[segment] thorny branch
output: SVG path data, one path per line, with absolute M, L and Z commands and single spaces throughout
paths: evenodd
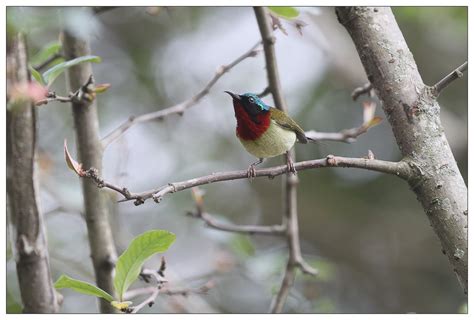
M 262 41 L 258 41 L 252 48 L 236 59 L 229 64 L 219 67 L 212 79 L 208 82 L 204 88 L 195 95 L 189 99 L 176 105 L 157 111 L 137 116 L 133 116 L 119 126 L 102 139 L 102 146 L 105 148 L 112 142 L 118 138 L 134 125 L 140 123 L 157 120 L 160 120 L 168 116 L 175 114 L 182 115 L 189 108 L 197 104 L 202 98 L 208 94 L 210 90 L 223 75 L 244 60 L 250 57 L 254 57 L 259 53 L 258 48 Z
M 468 66 L 468 62 L 466 61 L 460 66 L 454 70 L 441 80 L 433 86 L 433 91 L 435 96 L 439 96 L 442 90 L 443 90 L 450 84 L 455 80 L 462 77 L 465 70 L 467 70 Z

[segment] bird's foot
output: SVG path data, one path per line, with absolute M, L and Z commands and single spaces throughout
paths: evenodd
M 247 172 L 247 177 L 250 179 L 254 178 L 255 176 L 256 178 L 255 164 L 251 164 L 248 169 Z
M 247 175 L 249 179 L 256 177 L 256 173 L 255 166 L 262 163 L 264 159 L 263 158 L 259 158 L 258 161 L 255 162 L 250 165 L 247 171 Z
M 295 168 L 294 163 L 290 156 L 288 154 L 287 157 L 287 172 L 289 173 L 293 173 L 295 176 L 297 172 Z

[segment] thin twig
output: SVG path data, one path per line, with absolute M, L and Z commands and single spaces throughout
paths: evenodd
M 105 148 L 112 142 L 118 138 L 132 126 L 139 123 L 155 120 L 159 120 L 171 115 L 176 114 L 182 115 L 187 109 L 197 104 L 202 98 L 208 94 L 210 90 L 223 75 L 244 60 L 250 57 L 255 57 L 258 53 L 257 49 L 260 45 L 262 41 L 259 41 L 249 50 L 229 64 L 219 67 L 212 79 L 208 82 L 204 88 L 195 95 L 189 99 L 176 105 L 154 112 L 149 113 L 138 116 L 133 116 L 119 126 L 102 139 L 102 146 Z
M 465 70 L 467 70 L 468 66 L 468 62 L 466 61 L 461 65 L 446 76 L 433 86 L 433 92 L 435 96 L 439 96 L 442 90 L 443 90 L 450 84 L 455 80 L 462 77 Z
M 207 226 L 215 229 L 223 231 L 240 233 L 253 234 L 280 235 L 285 233 L 286 227 L 283 225 L 263 226 L 251 225 L 237 225 L 228 223 L 226 224 L 218 221 L 208 213 L 204 211 L 204 203 L 203 196 L 204 192 L 197 187 L 192 187 L 192 194 L 195 204 L 196 208 L 195 212 L 188 212 L 188 215 L 203 220 Z
M 72 97 L 71 95 L 67 97 L 59 96 L 54 92 L 49 92 L 46 97 L 46 98 L 41 100 L 35 101 L 35 106 L 39 106 L 55 101 L 63 103 L 67 103 L 72 102 Z
M 151 293 L 150 296 L 141 303 L 138 305 L 131 308 L 131 312 L 129 313 L 136 313 L 142 309 L 144 307 L 148 305 L 150 307 L 154 304 L 157 297 L 160 292 L 160 288 L 158 287 L 150 287 L 151 289 L 150 288 Z
M 371 83 L 369 82 L 367 82 L 367 83 L 360 87 L 358 87 L 355 89 L 353 91 L 351 95 L 352 98 L 355 102 L 358 98 L 358 97 L 364 94 L 367 94 L 372 97 L 373 95 L 373 88 Z
M 341 130 L 340 132 L 320 132 L 312 130 L 305 132 L 306 137 L 314 141 L 332 141 L 350 143 L 354 142 L 357 138 L 368 130 L 367 126 L 361 125 L 361 126 L 348 129 Z
M 206 212 L 202 212 L 199 216 L 196 212 L 187 212 L 190 216 L 201 219 L 205 222 L 207 226 L 218 230 L 230 232 L 251 234 L 279 235 L 284 234 L 285 227 L 281 225 L 262 226 L 254 225 L 238 225 L 227 223 L 222 223 L 216 220 L 216 219 Z
M 288 261 L 285 271 L 280 288 L 277 294 L 272 301 L 269 312 L 274 313 L 281 313 L 283 310 L 283 308 L 290 290 L 294 283 L 296 272 L 295 268 Z
M 37 65 L 33 66 L 34 69 L 38 71 L 40 71 L 51 63 L 55 60 L 64 56 L 61 53 L 57 52 L 49 57 L 48 59 L 41 63 Z

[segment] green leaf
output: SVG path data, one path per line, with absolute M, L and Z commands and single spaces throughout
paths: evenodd
M 56 65 L 45 72 L 43 73 L 43 77 L 44 79 L 47 83 L 48 87 L 52 84 L 57 77 L 68 68 L 85 62 L 92 62 L 99 63 L 101 62 L 101 58 L 97 56 L 93 56 L 89 55 L 88 56 L 84 56 L 73 59 Z
M 36 81 L 40 84 L 44 86 L 45 84 L 44 80 L 41 74 L 35 69 L 34 69 L 30 64 L 29 69 L 31 73 L 31 74 Z
M 281 7 L 269 6 L 268 9 L 277 15 L 283 18 L 289 19 L 293 19 L 299 16 L 299 12 L 296 8 L 292 7 Z
M 40 64 L 44 62 L 49 58 L 60 51 L 62 47 L 61 43 L 59 41 L 55 41 L 50 43 L 45 46 L 29 60 L 32 65 L 36 65 Z
M 71 278 L 65 275 L 61 275 L 54 285 L 56 289 L 60 289 L 67 288 L 71 289 L 80 293 L 96 296 L 104 299 L 111 303 L 114 299 L 110 294 L 90 283 Z
M 117 260 L 116 268 L 116 272 L 114 280 L 114 286 L 121 302 L 123 295 L 129 287 L 137 278 L 145 261 L 151 256 L 156 253 L 165 252 L 174 241 L 176 237 L 173 233 L 162 230 L 153 230 L 144 233 L 136 237 L 129 246 Z

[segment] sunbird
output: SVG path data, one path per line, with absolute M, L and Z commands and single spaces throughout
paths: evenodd
M 237 122 L 236 131 L 236 135 L 244 147 L 249 153 L 259 159 L 248 167 L 248 178 L 255 177 L 255 166 L 262 163 L 264 159 L 274 157 L 286 153 L 292 148 L 296 141 L 305 144 L 310 140 L 305 134 L 304 130 L 286 113 L 266 104 L 254 93 L 247 93 L 239 95 L 229 91 L 224 91 L 232 97 L 235 115 Z M 296 171 L 290 157 L 287 157 L 287 163 L 288 171 L 295 173 Z

